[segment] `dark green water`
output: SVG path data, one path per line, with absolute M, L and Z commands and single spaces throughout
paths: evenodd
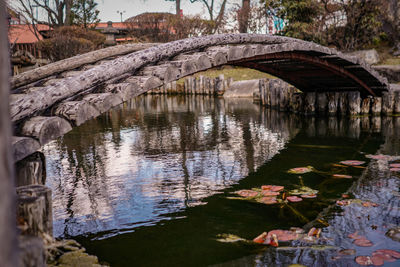
M 83 244 L 89 252 L 98 256 L 100 260 L 115 266 L 205 266 L 228 262 L 259 253 L 260 246 L 216 242 L 216 235 L 224 233 L 234 234 L 249 240 L 263 232 L 275 229 L 287 229 L 293 226 L 301 227 L 313 219 L 352 185 L 355 180 L 333 179 L 328 175 L 309 173 L 300 176 L 287 173 L 287 169 L 310 165 L 323 172 L 334 172 L 332 163 L 350 159 L 366 160 L 364 155 L 376 152 L 384 142 L 387 129 L 383 120 L 365 118 L 344 119 L 330 118 L 305 118 L 263 109 L 248 100 L 230 100 L 196 97 L 143 96 L 75 129 L 61 139 L 51 143 L 44 148 L 47 161 L 47 184 L 53 191 L 54 234 L 58 237 L 74 238 Z M 289 204 L 306 218 L 300 218 L 289 207 L 271 206 L 226 198 L 234 191 L 268 184 L 283 185 L 288 189 L 293 189 L 302 184 L 320 191 L 317 198 Z M 357 178 L 363 169 L 349 168 L 347 173 Z M 391 123 L 400 126 L 400 120 L 391 118 Z

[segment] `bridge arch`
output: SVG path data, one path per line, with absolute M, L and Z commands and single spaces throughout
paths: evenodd
M 15 149 L 19 154 L 16 158 L 21 158 L 30 154 L 49 141 L 69 131 L 72 127 L 100 114 L 128 99 L 169 82 L 212 68 L 226 64 L 253 68 L 276 76 L 292 84 L 303 91 L 324 91 L 357 90 L 366 95 L 380 95 L 389 88 L 388 82 L 360 59 L 345 55 L 335 50 L 309 42 L 287 37 L 252 34 L 223 34 L 191 38 L 158 45 L 150 48 L 127 54 L 113 54 L 114 59 L 105 60 L 101 57 L 83 55 L 72 58 L 68 61 L 83 62 L 81 66 L 75 66 L 72 72 L 65 62 L 54 63 L 57 67 L 46 66 L 14 77 L 11 82 L 13 89 L 11 97 L 11 118 L 17 126 L 16 134 L 25 137 L 15 138 Z

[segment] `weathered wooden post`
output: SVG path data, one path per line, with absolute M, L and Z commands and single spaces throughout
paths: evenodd
M 1 242 L 0 257 L 0 264 L 3 266 L 17 266 L 17 245 L 16 232 L 15 209 L 15 196 L 14 181 L 13 162 L 11 148 L 11 125 L 9 109 L 9 77 L 10 73 L 9 50 L 9 46 L 7 38 L 6 15 L 6 5 L 4 0 L 0 0 L 0 22 L 2 26 L 0 28 L 0 238 Z
M 223 95 L 224 91 L 224 75 L 222 74 L 218 76 L 215 80 L 215 94 L 219 96 Z
M 37 152 L 24 159 L 17 162 L 16 165 L 16 180 L 15 182 L 16 186 L 22 186 L 35 184 L 39 184 L 44 185 L 46 180 L 45 165 L 45 157 L 41 152 Z
M 270 88 L 270 84 L 268 79 L 264 79 L 263 78 L 265 87 L 264 90 L 264 95 L 265 107 L 266 105 L 269 109 L 271 106 L 271 97 Z
M 278 97 L 278 90 L 277 80 L 273 79 L 272 78 L 269 82 L 270 94 L 270 107 L 273 109 L 277 109 L 279 104 Z
M 360 93 L 359 91 L 352 91 L 348 93 L 348 107 L 349 113 L 351 116 L 358 115 L 360 112 L 360 106 L 361 102 Z

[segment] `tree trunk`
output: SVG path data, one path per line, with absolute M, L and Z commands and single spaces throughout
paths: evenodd
M 65 20 L 64 25 L 66 26 L 70 26 L 72 23 L 71 12 L 72 4 L 72 0 L 67 0 L 65 1 L 66 5 L 65 16 Z
M 250 0 L 242 0 L 242 6 L 239 13 L 239 32 L 242 33 L 247 33 L 248 28 L 248 24 L 250 9 Z
M 15 204 L 15 189 L 13 183 L 14 180 L 13 163 L 11 151 L 11 124 L 9 112 L 9 77 L 10 73 L 9 52 L 9 46 L 7 38 L 7 27 L 2 26 L 0 29 L 0 141 L 0 226 L 0 238 L 1 242 L 0 257 L 0 262 L 2 266 L 17 266 L 17 249 L 16 228 L 15 213 L 16 209 Z M 6 4 L 4 0 L 0 0 L 0 20 L 3 26 L 6 20 Z
M 180 0 L 175 0 L 176 2 L 176 14 L 179 19 L 180 17 L 180 9 L 181 11 L 180 2 L 181 4 Z

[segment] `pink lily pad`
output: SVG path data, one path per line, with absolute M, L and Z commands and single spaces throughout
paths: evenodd
M 288 196 L 286 199 L 291 202 L 299 202 L 303 200 L 302 198 L 295 196 Z
M 362 239 L 355 239 L 353 243 L 354 244 L 361 247 L 368 247 L 373 246 L 373 243 L 369 240 L 365 238 L 360 238 Z
M 360 265 L 364 266 L 373 265 L 373 263 L 371 257 L 367 256 L 359 256 L 355 258 L 355 261 Z
M 288 173 L 297 174 L 302 174 L 307 173 L 312 171 L 312 167 L 296 167 L 298 168 L 293 168 L 289 170 L 288 169 Z
M 296 240 L 299 238 L 299 234 L 298 234 L 295 232 L 287 230 L 273 230 L 269 232 L 268 233 L 268 237 L 271 237 L 275 234 L 278 240 L 284 242 L 289 241 Z
M 357 230 L 356 232 L 353 233 L 348 235 L 348 238 L 355 239 L 365 239 L 365 237 L 358 234 Z
M 380 266 L 384 265 L 384 261 L 383 257 L 380 256 L 382 255 L 374 255 L 376 256 L 372 256 L 371 259 L 374 266 Z
M 258 192 L 256 191 L 244 189 L 245 190 L 241 190 L 234 192 L 237 194 L 243 197 L 254 197 L 258 195 Z
M 378 204 L 373 202 L 367 201 L 363 202 L 362 201 L 362 205 L 365 207 L 376 207 L 380 205 Z
M 345 161 L 340 161 L 341 164 L 352 166 L 356 166 L 361 165 L 365 163 L 365 161 L 351 160 L 347 160 Z
M 263 196 L 276 196 L 280 194 L 279 192 L 276 192 L 263 190 L 262 192 Z
M 391 257 L 396 259 L 400 259 L 400 252 L 388 249 L 380 249 L 373 252 L 373 256 L 375 252 L 377 255 L 377 253 L 387 255 Z
M 253 242 L 260 244 L 263 244 L 265 241 L 267 237 L 267 232 L 265 232 L 263 233 L 255 238 L 254 237 Z
M 263 190 L 270 191 L 278 192 L 283 190 L 284 188 L 284 186 L 268 185 L 265 185 L 261 186 L 262 191 Z
M 261 202 L 261 203 L 269 205 L 270 204 L 276 204 L 277 202 L 277 201 L 276 197 L 264 197 L 260 199 L 259 202 Z
M 350 204 L 352 202 L 349 200 L 337 200 L 336 203 L 337 205 L 342 206 L 346 206 Z
M 390 171 L 393 172 L 400 172 L 400 168 L 390 168 Z
M 304 194 L 300 196 L 303 198 L 315 198 L 318 196 L 315 194 Z
M 390 167 L 395 168 L 400 168 L 400 163 L 393 163 L 389 165 Z
M 333 178 L 344 179 L 350 179 L 353 177 L 349 175 L 339 174 L 333 174 L 333 176 L 332 174 Z
M 366 155 L 367 158 L 375 159 L 376 160 L 388 160 L 392 157 L 391 156 L 379 154 L 380 155 Z

